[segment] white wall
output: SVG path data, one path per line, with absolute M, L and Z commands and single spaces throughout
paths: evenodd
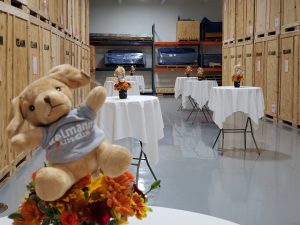
M 155 41 L 176 41 L 176 22 L 179 15 L 183 19 L 189 18 L 201 21 L 204 16 L 213 21 L 221 21 L 221 0 L 165 0 L 165 4 L 161 5 L 161 0 L 90 0 L 90 32 L 95 33 L 133 34 L 140 35 L 146 34 L 151 35 L 151 25 L 155 23 L 156 33 Z M 122 2 L 121 4 L 117 3 L 120 1 Z

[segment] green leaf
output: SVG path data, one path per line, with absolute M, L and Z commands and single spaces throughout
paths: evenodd
M 41 212 L 45 214 L 47 214 L 49 211 L 47 207 L 40 201 L 39 203 L 38 201 L 38 207 Z
M 118 223 L 116 219 L 112 219 L 114 220 L 110 220 L 107 225 L 117 225 Z
M 151 186 L 151 190 L 153 190 L 159 187 L 161 182 L 161 180 L 158 180 L 154 182 Z
M 153 190 L 158 188 L 160 186 L 161 180 L 158 180 L 156 181 L 152 184 L 150 188 L 145 194 L 146 195 Z
M 14 219 L 12 220 L 17 219 L 22 219 L 22 217 L 20 213 L 18 212 L 16 212 L 11 214 L 7 217 L 10 219 Z
M 50 225 L 51 221 L 51 219 L 49 218 L 45 218 L 42 223 L 41 225 Z

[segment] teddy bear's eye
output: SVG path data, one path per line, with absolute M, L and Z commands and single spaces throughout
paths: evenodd
M 56 87 L 56 90 L 61 91 L 61 87 Z
M 30 111 L 34 111 L 35 109 L 36 108 L 32 105 L 30 105 L 29 108 Z

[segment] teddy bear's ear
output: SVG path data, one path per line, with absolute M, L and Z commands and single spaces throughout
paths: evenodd
M 70 88 L 74 89 L 83 86 L 87 85 L 90 81 L 90 79 L 89 75 L 68 64 L 64 64 L 55 67 L 50 70 L 48 74 L 49 77 L 57 80 L 65 84 Z
M 20 105 L 20 97 L 16 97 L 12 100 L 11 104 L 10 115 L 10 122 L 6 129 L 6 130 L 8 134 L 9 138 L 13 137 L 19 130 L 23 124 L 24 120 L 21 112 Z

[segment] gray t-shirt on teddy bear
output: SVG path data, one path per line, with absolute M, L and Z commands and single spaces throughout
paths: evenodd
M 72 110 L 65 116 L 61 118 L 56 122 L 48 126 L 43 127 L 44 137 L 42 142 L 41 147 L 46 150 L 46 158 L 49 163 L 63 163 L 72 161 L 78 159 L 94 150 L 103 141 L 104 137 L 104 132 L 97 127 L 94 122 L 95 116 L 96 118 L 96 113 L 91 109 L 87 106 L 83 105 L 78 108 Z

